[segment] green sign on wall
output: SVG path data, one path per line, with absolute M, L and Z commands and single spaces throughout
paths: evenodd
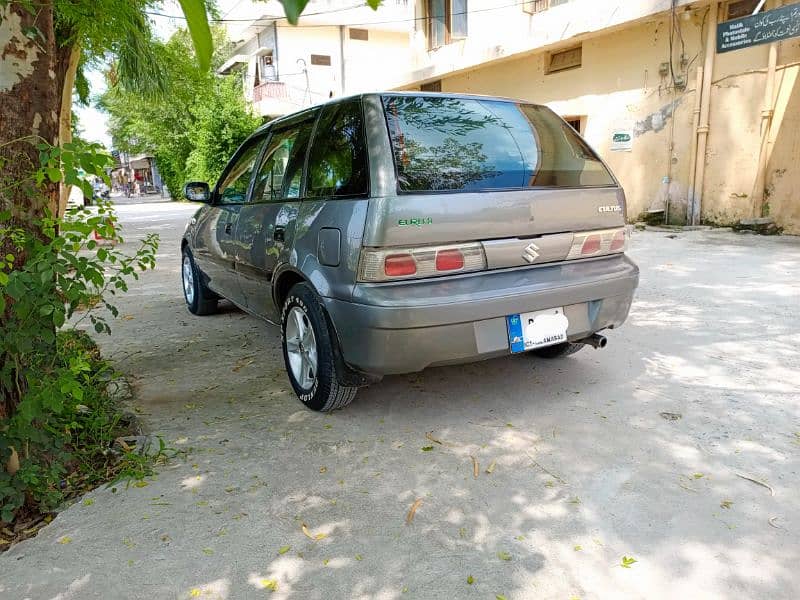
M 721 23 L 717 27 L 717 52 L 722 53 L 800 36 L 800 2 L 753 15 Z

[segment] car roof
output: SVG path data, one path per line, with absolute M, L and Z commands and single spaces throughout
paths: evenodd
M 460 99 L 485 100 L 535 105 L 536 104 L 526 100 L 497 96 L 475 94 L 417 91 L 376 91 L 372 92 L 365 92 L 334 98 L 323 102 L 274 119 L 262 125 L 250 137 L 258 136 L 271 127 L 285 121 L 290 121 L 303 115 L 319 109 L 324 106 L 361 98 L 371 96 L 419 97 L 455 98 Z

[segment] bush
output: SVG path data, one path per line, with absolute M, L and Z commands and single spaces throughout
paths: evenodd
M 117 220 L 110 204 L 101 204 L 95 212 L 74 209 L 63 220 L 45 219 L 31 230 L 12 227 L 9 213 L 0 213 L 0 245 L 16 249 L 0 259 L 0 385 L 6 410 L 0 421 L 0 520 L 9 522 L 22 513 L 51 511 L 68 496 L 121 474 L 143 477 L 147 467 L 141 458 L 130 453 L 116 454 L 112 448 L 113 440 L 126 431 L 120 412 L 106 391 L 106 382 L 114 373 L 88 337 L 76 328 L 88 319 L 98 333 L 111 333 L 106 317 L 96 309 L 102 308 L 115 317 L 118 311 L 109 298 L 127 290 L 128 280 L 139 277 L 136 271 L 154 267 L 158 240 L 156 235 L 147 236 L 131 256 L 95 241 L 94 232 L 115 243 L 121 242 Z

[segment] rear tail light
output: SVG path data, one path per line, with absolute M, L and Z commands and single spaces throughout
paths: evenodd
M 412 255 L 407 254 L 393 254 L 385 257 L 384 262 L 384 271 L 387 276 L 392 277 L 399 277 L 412 275 L 416 274 L 416 263 Z
M 436 252 L 435 266 L 437 271 L 450 271 L 459 270 L 464 267 L 464 256 L 460 249 L 445 249 Z
M 601 251 L 602 243 L 602 237 L 598 234 L 594 234 L 586 237 L 581 247 L 581 256 L 590 256 L 598 253 Z
M 584 232 L 574 234 L 571 248 L 566 258 L 571 259 L 608 255 L 608 254 L 624 252 L 627 247 L 627 233 L 625 228 L 614 229 Z
M 486 268 L 486 261 L 482 245 L 477 243 L 455 245 L 419 247 L 411 248 L 362 249 L 359 265 L 359 282 L 376 282 L 429 277 L 459 273 L 479 271 Z

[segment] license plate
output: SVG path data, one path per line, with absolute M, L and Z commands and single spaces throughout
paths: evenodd
M 567 341 L 567 331 L 569 323 L 567 318 L 564 314 L 562 307 L 507 316 L 507 324 L 510 347 L 512 352 L 516 353 L 561 343 Z

